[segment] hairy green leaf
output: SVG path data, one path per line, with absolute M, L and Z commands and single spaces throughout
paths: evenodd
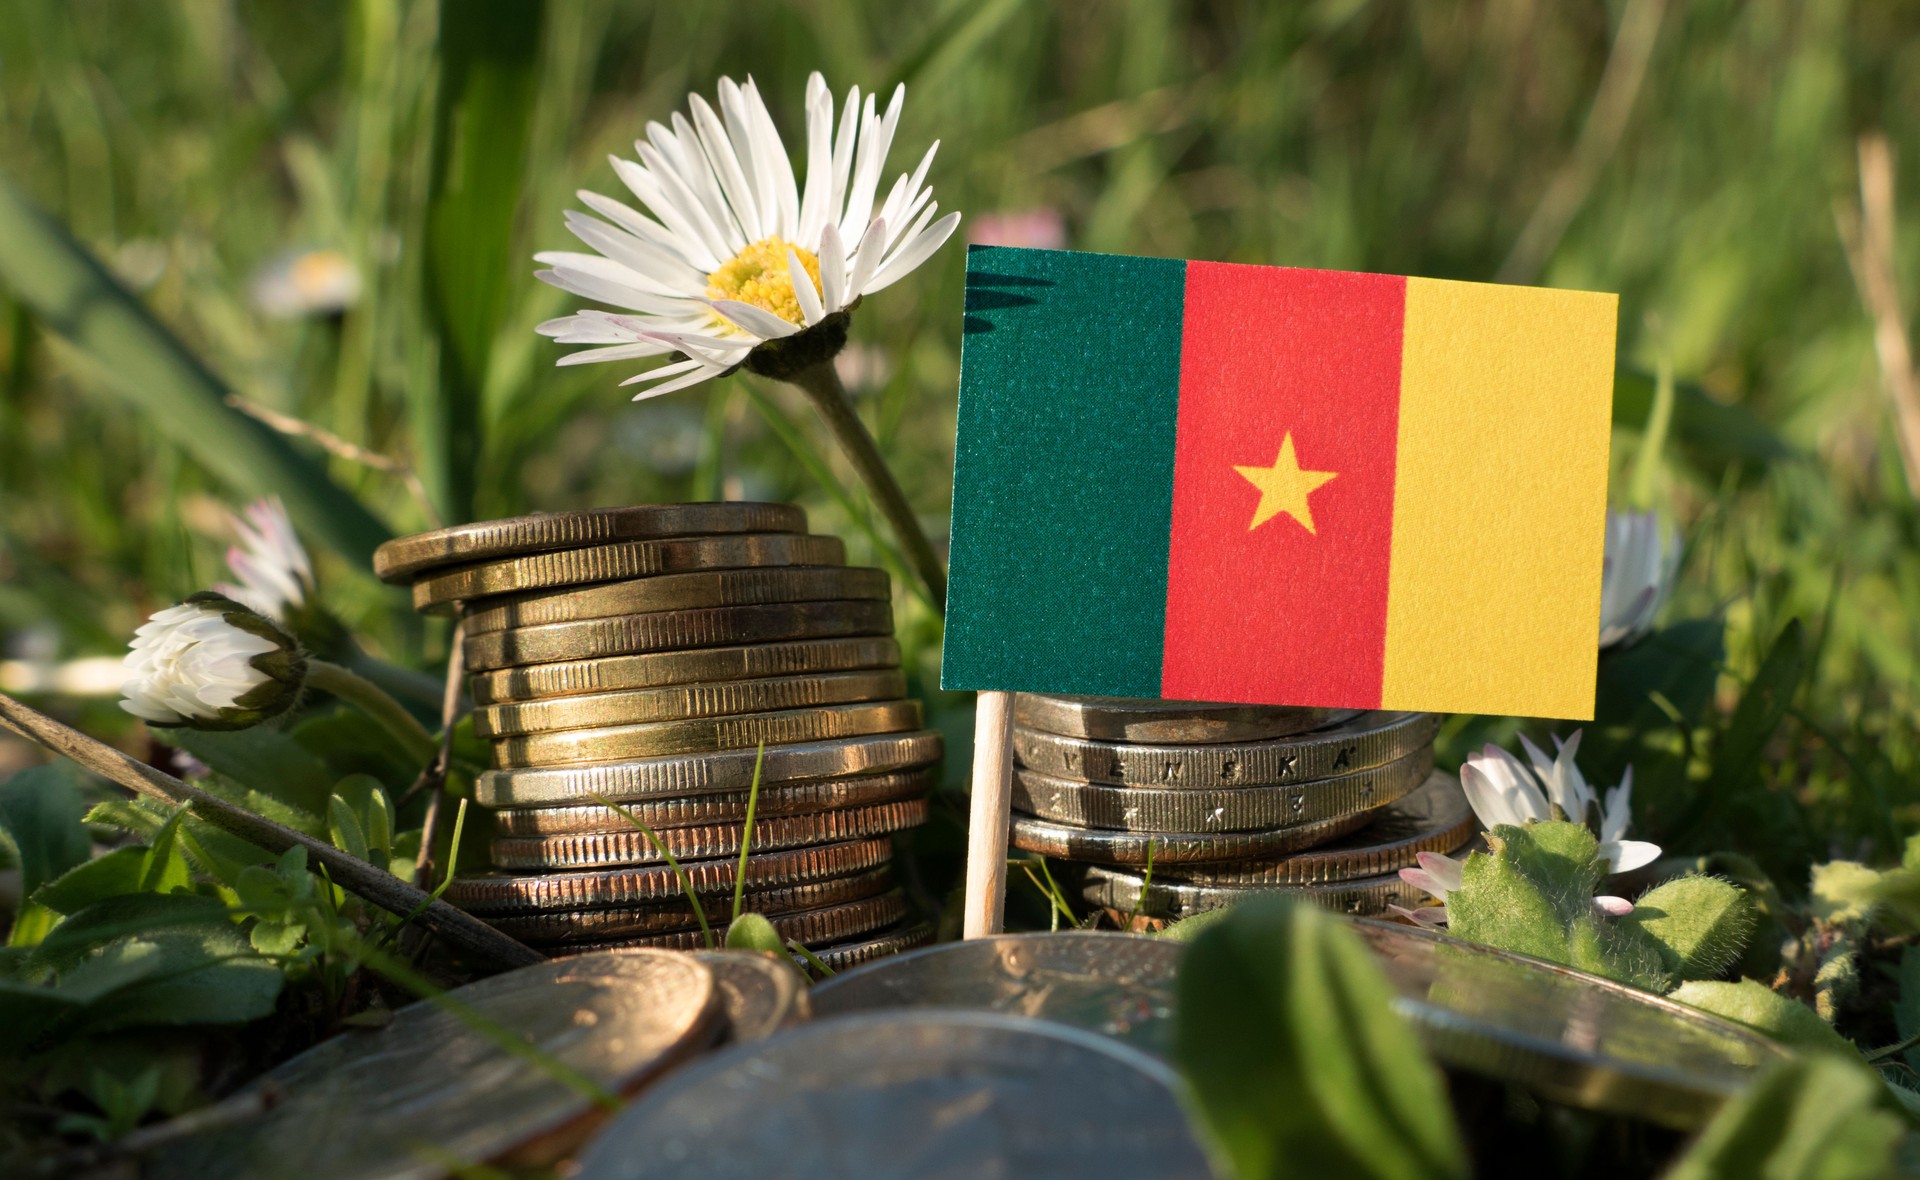
M 1177 985 L 1175 1052 L 1213 1146 L 1233 1174 L 1248 1178 L 1304 1175 L 1410 1179 L 1466 1175 L 1467 1161 L 1439 1073 L 1392 1004 L 1392 990 L 1368 951 L 1339 919 L 1304 904 L 1263 897 L 1238 906 L 1191 943 Z
M 782 955 L 786 954 L 786 945 L 771 922 L 765 916 L 748 910 L 742 913 L 730 923 L 724 942 L 728 948 L 771 952 Z
M 284 731 L 263 727 L 234 731 L 214 732 L 180 729 L 168 731 L 169 740 L 215 771 L 242 785 L 317 817 L 325 815 L 336 777 L 322 760 Z
M 1745 979 L 1738 982 L 1692 981 L 1682 984 L 1669 998 L 1753 1028 L 1784 1043 L 1805 1049 L 1833 1052 L 1857 1059 L 1860 1051 L 1818 1016 L 1812 1009 L 1753 980 Z
M 1827 1054 L 1813 1054 L 1776 1065 L 1721 1111 L 1667 1175 L 1667 1180 L 1874 1180 L 1894 1174 L 1894 1150 L 1904 1131 L 1899 1117 L 1884 1109 L 1885 1088 L 1868 1069 Z
M 0 851 L 21 873 L 21 890 L 26 896 L 88 858 L 92 844 L 81 822 L 85 808 L 80 790 L 80 774 L 63 761 L 21 771 L 0 783 Z
M 1709 979 L 1721 975 L 1739 958 L 1754 930 L 1757 918 L 1743 891 L 1726 880 L 1704 876 L 1687 876 L 1665 883 L 1637 899 L 1633 912 L 1620 919 L 1621 925 L 1644 931 L 1659 948 L 1667 970 L 1681 980 Z

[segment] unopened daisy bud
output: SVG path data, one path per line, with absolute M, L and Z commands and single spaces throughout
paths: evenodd
M 1637 639 L 1652 629 L 1656 615 L 1666 601 L 1678 569 L 1681 552 L 1680 542 L 1652 512 L 1631 513 L 1608 511 L 1602 586 L 1599 646 L 1605 648 Z
M 156 726 L 224 730 L 249 728 L 288 710 L 300 695 L 307 673 L 306 659 L 295 640 L 275 622 L 222 594 L 203 592 L 156 613 L 136 632 L 125 661 L 122 708 Z

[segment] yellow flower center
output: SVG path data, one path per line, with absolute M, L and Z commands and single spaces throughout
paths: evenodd
M 765 310 L 797 325 L 805 323 L 790 275 L 786 252 L 791 249 L 813 282 L 816 294 L 821 291 L 818 259 L 813 253 L 779 237 L 770 237 L 749 245 L 708 275 L 707 296 L 712 299 L 737 300 Z

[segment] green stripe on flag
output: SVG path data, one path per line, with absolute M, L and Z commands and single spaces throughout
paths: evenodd
M 942 679 L 944 688 L 1054 690 L 1151 697 L 1159 696 L 1184 300 L 1184 261 L 977 246 L 969 249 L 952 531 L 951 576 Z

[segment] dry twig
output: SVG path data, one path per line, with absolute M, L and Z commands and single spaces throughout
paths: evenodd
M 281 433 L 310 440 L 332 455 L 399 478 L 430 525 L 438 529 L 443 523 L 434 507 L 423 483 L 413 468 L 401 460 L 359 446 L 325 429 L 234 394 L 229 394 L 226 399 L 227 404 Z
M 1892 152 L 1885 134 L 1876 132 L 1863 135 L 1858 142 L 1860 207 L 1857 212 L 1843 202 L 1835 202 L 1835 218 L 1857 288 L 1874 327 L 1874 343 L 1883 387 L 1891 406 L 1909 493 L 1920 497 L 1920 373 L 1916 371 L 1895 273 L 1896 225 Z

